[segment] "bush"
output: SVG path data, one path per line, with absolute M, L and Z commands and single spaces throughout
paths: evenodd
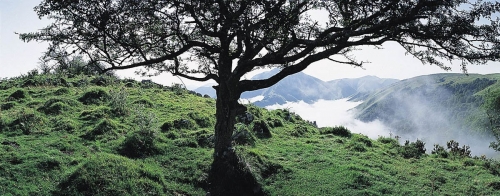
M 124 88 L 123 88 L 119 90 L 111 90 L 109 94 L 110 106 L 114 113 L 114 114 L 119 115 L 124 115 L 128 113 L 127 97 L 128 95 Z
M 398 145 L 398 141 L 396 139 L 388 137 L 380 137 L 376 140 L 384 144 L 393 144 L 391 145 L 396 146 Z
M 136 108 L 134 113 L 136 113 L 134 122 L 136 125 L 135 132 L 127 136 L 121 148 L 120 154 L 132 158 L 140 158 L 148 156 L 153 155 L 159 152 L 155 143 L 157 139 L 157 134 L 156 127 L 157 121 L 156 117 L 153 113 L 149 113 L 144 110 L 144 108 Z
M 108 99 L 109 95 L 108 94 L 104 89 L 100 88 L 94 88 L 84 93 L 85 94 L 78 99 L 78 100 L 83 103 L 87 105 L 92 104 L 97 104 L 101 103 L 107 99 Z
M 19 101 L 25 99 L 29 97 L 28 93 L 23 89 L 19 89 L 15 91 L 6 99 L 9 101 Z
M 331 134 L 343 137 L 351 137 L 352 133 L 346 127 L 342 126 L 336 126 L 334 127 L 322 128 L 320 131 L 321 134 Z
M 70 92 L 69 88 L 66 88 L 65 87 L 57 89 L 54 93 L 54 95 L 65 95 L 70 93 Z
M 256 132 L 257 137 L 264 138 L 268 138 L 272 136 L 271 133 L 270 129 L 266 122 L 262 120 L 258 121 L 254 121 L 253 129 L 252 129 L 255 134 Z
M 7 102 L 0 105 L 0 110 L 8 110 L 13 108 L 16 104 L 16 102 Z
M 199 127 L 203 128 L 207 128 L 213 126 L 213 123 L 211 122 L 211 118 L 205 115 L 202 115 L 198 113 L 192 112 L 188 114 L 189 117 L 194 120 Z
M 437 157 L 444 158 L 448 158 L 449 154 L 448 153 L 443 146 L 437 145 L 439 144 L 434 144 L 434 147 L 432 151 L 431 150 L 431 154 L 433 154 L 437 156 Z
M 174 140 L 174 145 L 178 147 L 186 147 L 197 148 L 198 146 L 198 144 L 196 140 L 191 138 L 179 138 Z
M 422 141 L 417 139 L 416 142 L 412 142 L 410 143 L 407 139 L 405 142 L 404 146 L 401 146 L 398 150 L 399 154 L 403 156 L 405 158 L 419 158 L 423 155 L 424 155 L 426 151 L 425 147 L 425 143 Z
M 178 120 L 174 120 L 173 123 L 174 128 L 179 129 L 192 129 L 194 128 L 194 124 L 191 120 L 185 119 L 176 119 Z
M 448 149 L 450 154 L 454 156 L 463 157 L 471 157 L 471 153 L 470 148 L 469 146 L 463 145 L 463 147 L 460 147 L 459 143 L 453 140 L 447 142 L 447 149 Z

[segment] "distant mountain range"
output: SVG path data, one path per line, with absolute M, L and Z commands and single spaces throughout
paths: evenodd
M 241 98 L 248 99 L 263 95 L 263 99 L 254 103 L 255 105 L 263 107 L 276 104 L 283 104 L 287 102 L 294 102 L 303 101 L 308 103 L 312 103 L 320 99 L 333 100 L 355 96 L 359 98 L 365 97 L 370 93 L 399 81 L 396 79 L 386 79 L 373 76 L 367 76 L 359 78 L 349 79 L 348 78 L 329 81 L 326 82 L 314 77 L 301 72 L 287 77 L 271 87 L 254 91 L 242 93 Z M 212 97 L 215 97 L 215 90 L 210 86 L 206 86 L 195 89 L 195 91 L 202 94 L 206 94 Z M 252 79 L 256 80 L 268 78 L 276 74 L 279 70 L 274 68 L 273 70 L 256 75 Z

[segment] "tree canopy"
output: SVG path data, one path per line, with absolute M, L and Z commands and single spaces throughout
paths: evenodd
M 239 91 L 249 91 L 270 86 L 288 75 L 301 71 L 313 62 L 327 58 L 335 62 L 363 65 L 348 54 L 358 45 L 379 45 L 388 41 L 398 42 L 409 53 L 423 62 L 449 69 L 443 62 L 457 59 L 462 61 L 463 69 L 470 63 L 478 64 L 498 59 L 499 27 L 498 19 L 491 18 L 492 14 L 500 9 L 499 2 L 478 1 L 473 3 L 461 0 L 447 1 L 425 0 L 376 1 L 370 0 L 301 1 L 297 0 L 260 0 L 256 1 L 240 0 L 177 1 L 147 0 L 95 0 L 65 1 L 45 0 L 35 9 L 39 16 L 53 19 L 53 24 L 37 32 L 21 34 L 21 39 L 27 41 L 38 40 L 51 42 L 46 57 L 78 53 L 94 61 L 103 63 L 107 66 L 106 70 L 140 67 L 161 72 L 166 71 L 193 80 L 204 81 L 212 79 L 219 83 L 221 71 L 231 73 L 231 80 L 237 83 L 246 72 L 263 67 L 282 67 L 283 71 L 267 80 L 257 81 L 240 81 Z M 328 19 L 323 23 L 315 20 L 310 14 L 321 10 Z M 478 20 L 488 21 L 479 25 Z M 233 66 L 233 60 L 238 62 Z

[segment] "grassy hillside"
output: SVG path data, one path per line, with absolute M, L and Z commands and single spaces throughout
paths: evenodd
M 107 76 L 73 76 L 41 75 L 31 72 L 27 75 L 0 81 L 0 195 L 205 195 L 206 180 L 211 160 L 215 106 L 214 99 L 200 97 L 177 87 L 164 87 L 151 83 L 141 83 L 131 80 L 120 80 Z M 247 107 L 254 118 L 252 122 L 243 120 L 235 126 L 234 144 L 238 155 L 269 195 L 470 195 L 495 195 L 500 189 L 500 163 L 483 157 L 470 157 L 466 149 L 454 144 L 448 148 L 436 147 L 433 154 L 423 154 L 421 142 L 412 142 L 402 146 L 393 138 L 370 139 L 365 136 L 351 133 L 343 127 L 325 128 L 319 129 L 286 110 L 270 111 L 252 106 Z
M 477 74 L 463 75 L 465 74 L 435 74 L 433 75 L 421 76 L 401 81 L 372 95 L 363 103 L 357 107 L 358 111 L 357 117 L 364 121 L 380 120 L 397 131 L 402 133 L 415 132 L 433 129 L 440 132 L 455 133 L 458 131 L 470 134 L 488 134 L 491 130 L 489 121 L 483 106 L 485 97 L 490 91 L 492 92 L 500 89 L 500 74 L 481 75 Z

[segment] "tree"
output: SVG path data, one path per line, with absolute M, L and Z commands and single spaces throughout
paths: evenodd
M 105 70 L 116 70 L 143 67 L 146 71 L 165 72 L 192 80 L 202 81 L 213 80 L 219 84 L 215 87 L 217 92 L 214 159 L 211 175 L 221 179 L 228 172 L 223 169 L 235 162 L 231 142 L 236 115 L 240 108 L 238 101 L 242 92 L 255 90 L 272 86 L 285 77 L 302 71 L 312 63 L 326 58 L 335 63 L 343 63 L 361 67 L 364 62 L 355 60 L 350 54 L 356 47 L 369 45 L 377 46 L 390 41 L 399 43 L 406 51 L 424 63 L 432 64 L 448 70 L 445 61 L 459 60 L 464 71 L 468 64 L 483 64 L 489 61 L 497 61 L 499 57 L 499 21 L 492 16 L 500 10 L 500 3 L 479 0 L 474 2 L 463 0 L 395 0 L 391 1 L 373 0 L 209 0 L 202 1 L 180 0 L 44 0 L 35 9 L 39 16 L 52 19 L 53 23 L 39 32 L 20 34 L 20 38 L 25 41 L 46 41 L 50 43 L 46 56 L 83 55 L 91 62 L 99 62 L 106 66 Z M 280 72 L 268 79 L 258 80 L 241 79 L 245 74 L 253 70 L 267 67 L 280 67 Z M 317 21 L 311 14 L 319 11 L 323 13 L 324 22 Z M 225 185 L 221 182 L 214 182 L 214 187 Z

